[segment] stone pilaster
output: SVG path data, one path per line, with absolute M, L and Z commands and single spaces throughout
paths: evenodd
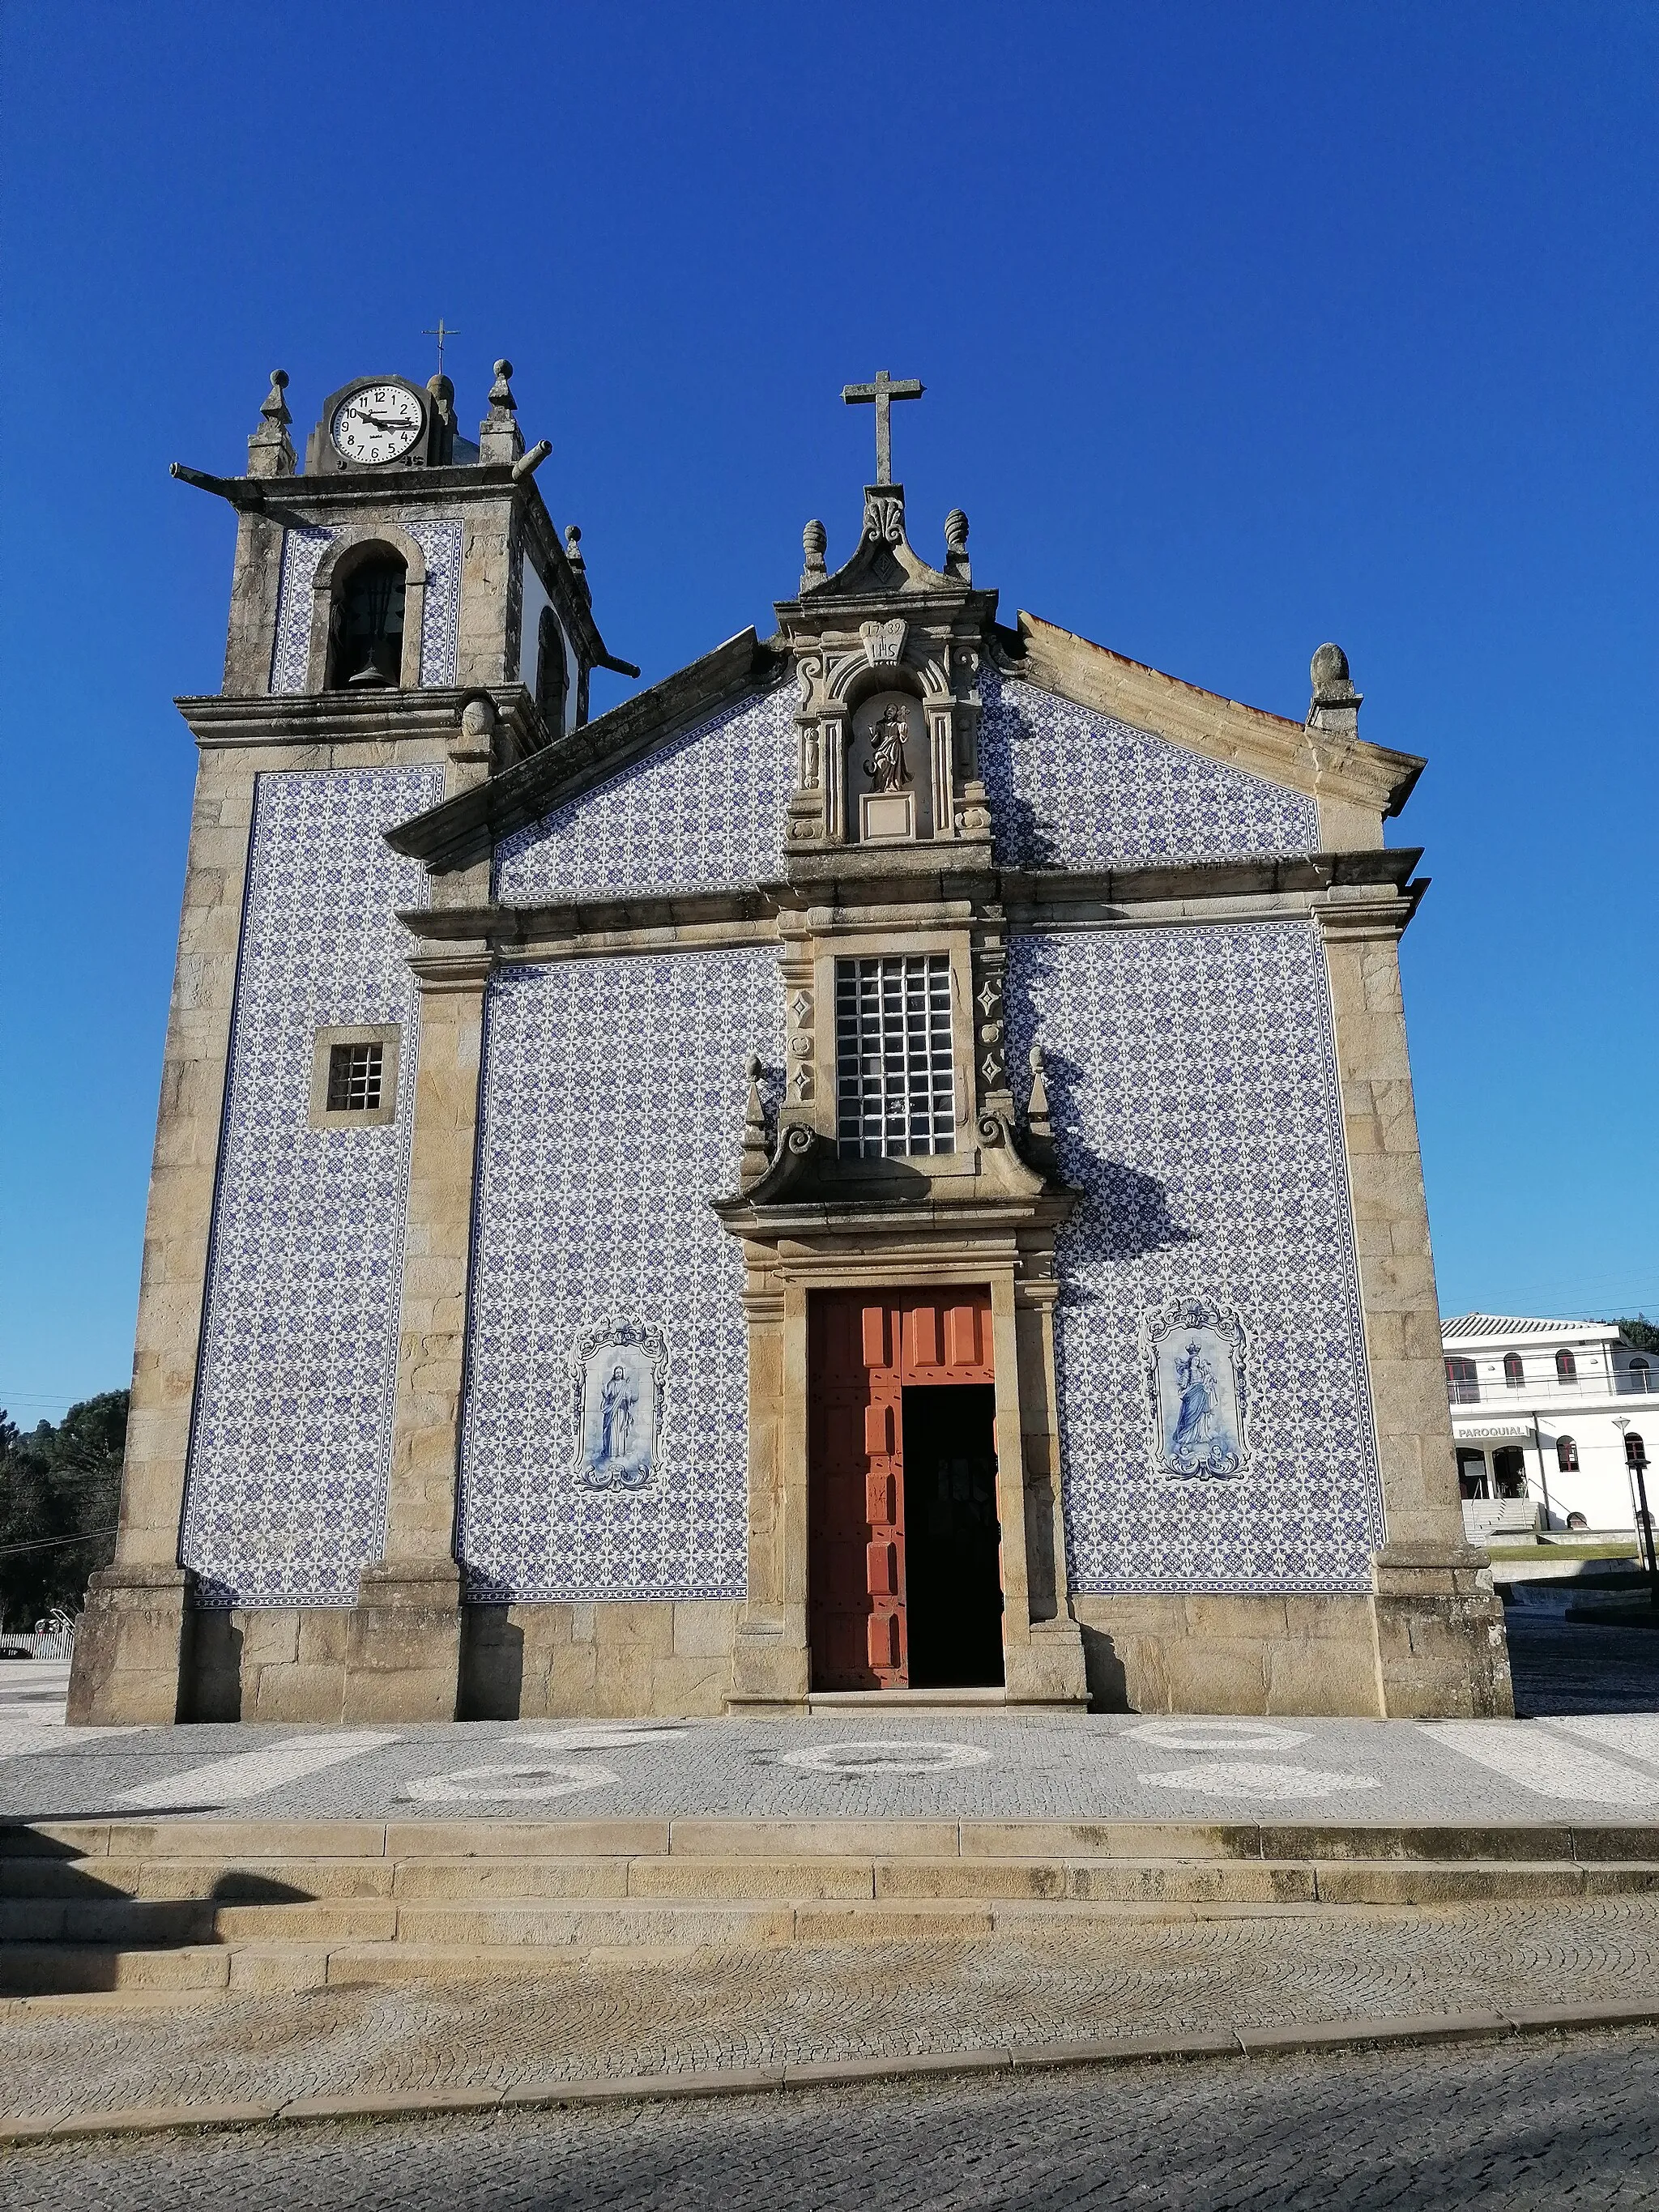
M 119 1528 L 114 1565 L 93 1577 L 71 1672 L 69 1712 L 75 1724 L 149 1723 L 176 1718 L 187 1650 L 187 1577 L 179 1564 L 179 1547 L 252 806 L 252 775 L 231 755 L 210 751 L 200 755 L 146 1222 Z
M 1367 898 L 1327 908 L 1322 916 L 1330 978 L 1335 1041 L 1382 1492 L 1386 1542 L 1376 1560 L 1375 1607 L 1382 1710 L 1392 1716 L 1508 1715 L 1514 1706 L 1501 1613 L 1485 1555 L 1464 1540 L 1439 1334 L 1438 1310 L 1408 1060 L 1398 960 L 1398 938 L 1410 911 L 1407 900 Z
M 729 1706 L 799 1705 L 808 1695 L 810 1675 L 806 1607 L 806 1492 L 805 1454 L 791 1435 L 790 1406 L 804 1413 L 806 1386 L 806 1295 L 798 1285 L 789 1293 L 767 1267 L 763 1248 L 747 1246 L 748 1283 L 743 1299 L 749 1328 L 748 1443 L 748 1591 L 735 1626 Z
M 469 1266 L 485 992 L 493 960 L 482 945 L 466 945 L 420 954 L 413 963 L 422 989 L 419 1059 L 414 1091 L 410 1187 L 398 1369 L 388 1485 L 385 1556 L 362 1574 L 348 1638 L 343 1711 L 347 1721 L 453 1719 L 457 1712 L 461 1649 L 460 1582 L 454 1540 Z

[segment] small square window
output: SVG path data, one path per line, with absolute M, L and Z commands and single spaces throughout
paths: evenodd
M 343 1128 L 390 1124 L 398 1117 L 399 1032 L 395 1025 L 326 1028 L 315 1032 L 308 1119 L 313 1128 Z
M 379 1109 L 381 1098 L 384 1047 L 377 1041 L 332 1044 L 330 1052 L 325 1109 L 330 1112 L 367 1112 Z

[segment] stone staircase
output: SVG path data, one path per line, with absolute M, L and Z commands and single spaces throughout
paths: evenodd
M 1659 1826 L 1231 1824 L 927 1820 L 212 1820 L 178 1818 L 0 1824 L 0 1996 L 130 1990 L 288 1991 L 325 1985 L 548 1973 L 582 1964 L 723 1948 L 973 1940 L 1062 1926 L 1097 1942 L 1121 1919 L 1416 1910 L 1486 1901 L 1539 1904 L 1659 1892 Z

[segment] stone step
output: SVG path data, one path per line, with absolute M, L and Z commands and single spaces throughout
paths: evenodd
M 53 1943 L 137 1948 L 174 1948 L 269 1938 L 301 1942 L 392 1941 L 397 1935 L 398 1911 L 393 1902 L 350 1903 L 300 1901 L 235 1905 L 210 1899 L 137 1899 L 125 1897 L 98 1899 L 37 1898 L 0 1902 L 0 1945 Z
M 773 1886 L 746 1881 L 744 1863 L 703 1863 L 701 1883 L 661 1893 L 643 1886 L 623 1895 L 450 1893 L 375 1899 L 229 1903 L 217 1898 L 33 1897 L 0 1903 L 0 1950 L 48 1945 L 163 1950 L 272 1942 L 301 1947 L 394 1942 L 441 1947 L 630 1949 L 638 1946 L 773 1948 L 781 1944 L 975 1937 L 1001 1925 L 1091 1922 L 1121 1913 L 1224 1910 L 1240 1912 L 1562 1900 L 1659 1893 L 1659 1865 L 1470 1863 L 1449 1864 L 1349 1861 L 1302 1867 L 1145 1863 L 900 1863 L 859 1869 L 860 1885 L 848 1894 L 793 1886 L 791 1869 L 754 1862 L 777 1877 Z M 672 1871 L 665 1862 L 629 1864 L 629 1874 Z
M 1506 1822 L 1456 1826 L 1384 1823 L 728 1819 L 618 1820 L 255 1820 L 179 1818 L 0 1823 L 0 1881 L 9 1859 L 147 1863 L 161 1859 L 262 1863 L 480 1857 L 804 1857 L 1269 1860 L 1659 1860 L 1659 1825 L 1650 1823 L 1554 1824 Z
M 750 1905 L 909 1899 L 1178 1903 L 1386 1902 L 1522 1896 L 1635 1894 L 1659 1889 L 1659 1864 L 1651 1862 L 1333 1860 L 1284 1862 L 1159 1859 L 727 1857 L 672 1856 L 626 1857 L 328 1859 L 230 1863 L 219 1859 L 9 1859 L 0 1872 L 0 1941 L 123 1941 L 130 1929 L 154 1929 L 156 1941 L 211 1941 L 219 1928 L 277 1929 L 298 1932 L 305 1912 L 334 1911 L 337 1917 L 315 1923 L 329 1936 L 348 1926 L 376 1936 L 398 1909 L 431 1904 L 532 1905 L 544 1901 L 711 1902 Z
M 385 1899 L 392 1896 L 398 1865 L 385 1857 L 257 1859 L 218 1856 L 188 1858 L 164 1855 L 137 1857 L 0 1857 L 0 1899 L 83 1899 L 102 1895 L 161 1899 L 205 1899 L 240 1903 Z M 626 1868 L 627 1860 L 597 1862 L 601 1866 Z M 555 1860 L 555 1866 L 580 1863 Z

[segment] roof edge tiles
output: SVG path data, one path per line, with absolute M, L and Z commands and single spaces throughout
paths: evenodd
M 1618 1336 L 1618 1324 L 1613 1321 L 1584 1319 L 1548 1319 L 1532 1317 L 1503 1316 L 1475 1312 L 1441 1322 L 1442 1340 L 1492 1339 L 1526 1335 L 1588 1334 Z

